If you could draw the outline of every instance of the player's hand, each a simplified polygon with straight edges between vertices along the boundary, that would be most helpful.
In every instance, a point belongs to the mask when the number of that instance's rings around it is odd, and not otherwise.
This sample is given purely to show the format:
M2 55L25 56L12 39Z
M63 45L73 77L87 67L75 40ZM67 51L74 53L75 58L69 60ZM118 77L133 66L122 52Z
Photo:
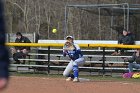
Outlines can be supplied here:
M0 90L4 89L7 85L8 81L7 79L3 78L1 78L0 81Z
M75 49L73 43L72 43L68 41L66 43L65 41L64 48L65 51L74 50Z

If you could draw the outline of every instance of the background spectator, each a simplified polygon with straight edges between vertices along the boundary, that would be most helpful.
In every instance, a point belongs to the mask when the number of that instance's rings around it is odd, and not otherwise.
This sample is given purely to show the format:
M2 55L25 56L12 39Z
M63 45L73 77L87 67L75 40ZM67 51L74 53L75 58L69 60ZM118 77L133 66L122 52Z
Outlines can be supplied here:
M124 29L122 34L120 38L119 36L118 43L118 44L129 45L133 45L134 43L134 38L131 33L128 33L127 30ZM121 55L123 53L125 52L123 51L127 49L121 48L116 48L114 53L110 54L113 55ZM120 51L119 52L119 50L120 50Z
M140 49L137 49L135 53L133 54L131 58L124 58L124 60L129 62L128 66L129 70L129 72L133 72L133 68L140 69Z
M24 62L21 62L17 59L21 58L25 58L30 50L30 47L21 46L17 46L14 48L12 48L12 52L13 58L16 62L14 63L16 64L20 63L24 64ZM15 43L31 43L31 42L28 38L24 36L19 32L16 33L16 38Z

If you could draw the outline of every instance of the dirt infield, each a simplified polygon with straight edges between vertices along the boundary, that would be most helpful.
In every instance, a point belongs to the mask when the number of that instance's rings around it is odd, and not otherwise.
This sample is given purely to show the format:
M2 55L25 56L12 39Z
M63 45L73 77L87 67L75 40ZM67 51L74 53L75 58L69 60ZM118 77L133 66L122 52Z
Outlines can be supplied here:
M139 91L140 87L140 83L133 82L129 82L113 81L105 81L83 80L81 78L81 82L77 83L70 82L66 82L64 78L56 78L38 77L20 77L14 76L10 78L9 86L2 92L0 93L140 93Z

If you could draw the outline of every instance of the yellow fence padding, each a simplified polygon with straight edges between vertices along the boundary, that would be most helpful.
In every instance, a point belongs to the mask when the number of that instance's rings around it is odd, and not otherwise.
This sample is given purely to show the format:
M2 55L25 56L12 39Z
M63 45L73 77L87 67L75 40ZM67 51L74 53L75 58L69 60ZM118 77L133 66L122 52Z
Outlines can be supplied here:
M79 44L80 47L88 47L86 48L91 47L99 47L112 48L129 48L136 49L140 49L140 45L129 45L115 44ZM25 46L38 47L49 47L47 46L54 47L61 47L65 44L63 43L6 43L7 46Z

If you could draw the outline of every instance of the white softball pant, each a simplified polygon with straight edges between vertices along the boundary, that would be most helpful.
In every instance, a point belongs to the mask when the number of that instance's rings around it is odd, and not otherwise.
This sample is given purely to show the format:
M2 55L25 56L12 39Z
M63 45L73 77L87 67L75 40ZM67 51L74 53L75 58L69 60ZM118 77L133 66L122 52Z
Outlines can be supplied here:
M85 63L85 59L82 57L75 60L76 61L71 60L67 66L66 67L66 68L63 73L63 76L67 77L70 73L72 70L74 65L79 65L77 66L84 64Z

